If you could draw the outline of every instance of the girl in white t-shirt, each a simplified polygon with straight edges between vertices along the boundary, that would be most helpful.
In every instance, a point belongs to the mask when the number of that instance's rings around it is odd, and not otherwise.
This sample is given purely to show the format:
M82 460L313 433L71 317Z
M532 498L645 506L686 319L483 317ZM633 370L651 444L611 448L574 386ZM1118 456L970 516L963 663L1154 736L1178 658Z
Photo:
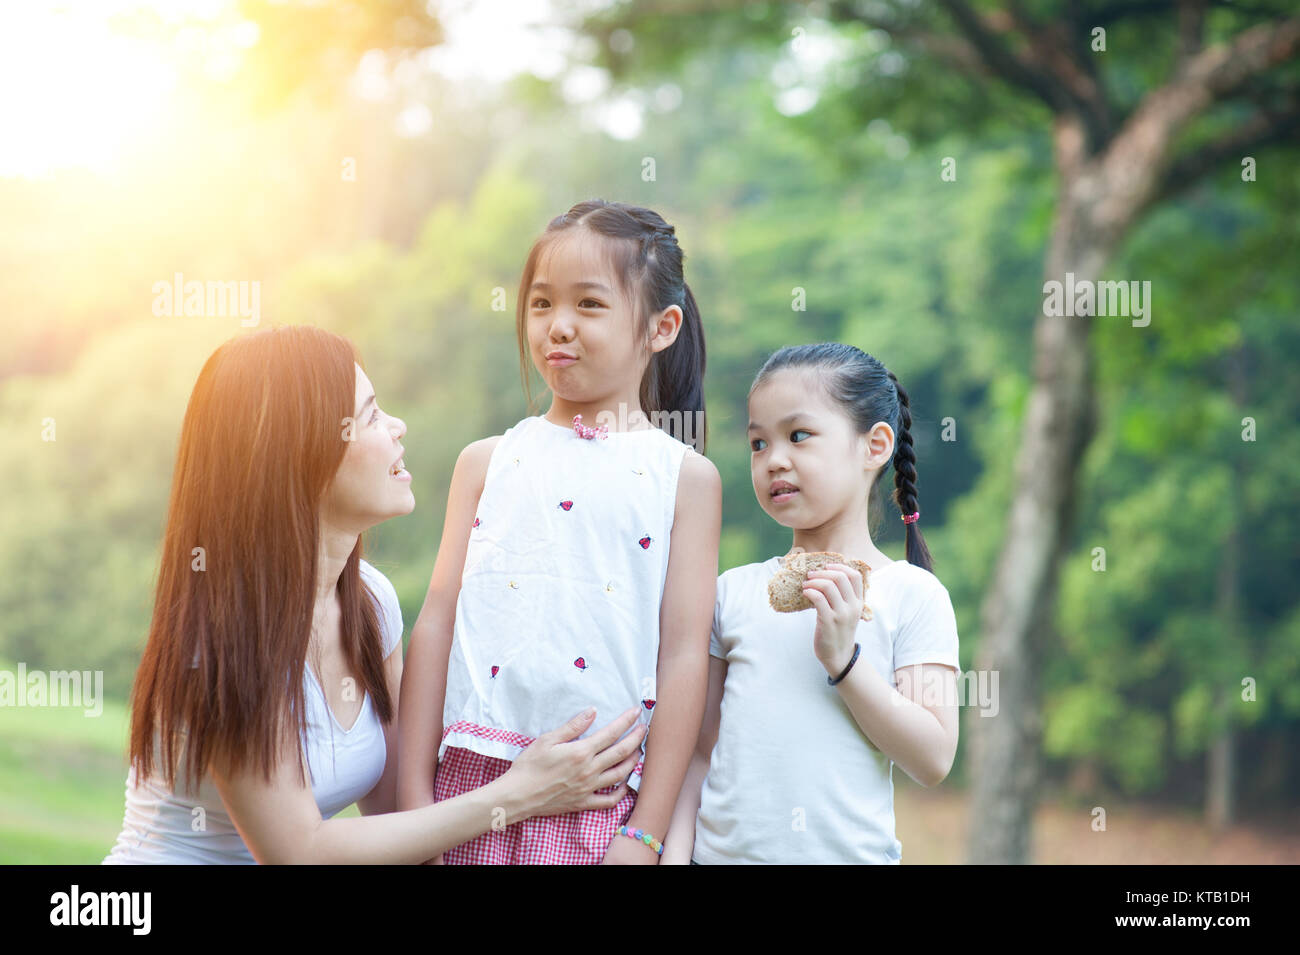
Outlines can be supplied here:
M763 366L750 389L748 407L752 481L762 510L793 531L793 551L834 551L870 565L868 587L857 570L839 563L809 574L803 593L813 607L788 614L775 611L768 602L767 583L780 570L781 557L730 569L719 577L711 641L707 705L702 730L665 841L664 863L899 863L902 849L894 833L892 764L896 763L922 786L935 786L949 774L957 746L956 676L959 668L955 618L947 590L932 573L930 556L917 524L916 465L907 392L879 361L850 345L825 343L779 349ZM896 502L906 524L906 561L892 561L872 544L868 516L880 475L893 464ZM872 619L860 620L864 599Z

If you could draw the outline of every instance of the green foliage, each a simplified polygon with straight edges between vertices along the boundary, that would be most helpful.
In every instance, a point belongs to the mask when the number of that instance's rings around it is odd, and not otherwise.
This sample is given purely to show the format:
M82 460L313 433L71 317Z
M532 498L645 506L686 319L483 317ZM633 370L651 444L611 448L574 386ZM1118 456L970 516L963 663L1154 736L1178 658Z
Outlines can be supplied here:
M952 75L932 70L914 99L881 73L879 37L843 27L863 61L823 89L817 109L794 117L779 113L771 69L802 17L775 3L719 24L714 44L672 60L651 82L678 85L681 107L648 110L640 137L618 142L582 126L550 85L522 78L491 108L510 119L506 136L437 87L440 123L424 142L399 142L390 132L358 137L368 106L340 103L337 114L296 103L252 127L229 131L227 149L139 170L161 181L150 221L129 230L140 203L105 195L95 182L0 184L0 211L26 227L1 234L0 307L16 317L0 367L0 411L13 429L0 460L0 654L36 667L104 669L108 694L124 701L145 635L180 419L201 363L222 340L242 332L236 320L149 317L150 284L177 271L201 278L262 278L264 322L320 324L355 341L384 408L407 421L406 460L414 477L415 513L372 530L366 546L397 587L408 629L417 616L436 556L451 469L462 447L526 415L513 319L520 268L532 239L574 202L597 195L652 206L677 227L708 338L709 453L724 479L721 569L786 552L791 534L765 516L754 497L745 432L747 388L764 359L783 344L848 341L881 358L912 392L925 535L956 608L964 664L972 667L981 637L978 611L1006 530L1017 445L1031 378L1032 323L1041 302L1041 262L1054 204L1050 156L1038 112L1000 92L964 107ZM1128 793L1159 791L1179 762L1199 760L1225 725L1295 734L1300 715L1300 614L1294 502L1300 499L1300 398L1289 382L1300 351L1297 190L1289 154L1261 155L1258 183L1222 176L1148 218L1110 266L1108 278L1152 281L1150 326L1094 319L1099 428L1083 466L1075 531L1061 568L1057 650L1045 667L1045 749L1054 759L1095 761ZM1234 612L1226 611L1221 558L1234 527L1241 546ZM903 552L898 515L889 508L875 540L895 557ZM638 28L628 80L650 67L653 34ZM1224 356L1242 357L1245 394L1235 394ZM357 183L339 182L339 157L359 155ZM251 150L266 159L266 175L241 175ZM31 756L10 747L0 779ZM956 182L940 179L941 161L956 159ZM57 441L40 440L45 417L57 421ZM1256 420L1257 441L1241 440L1244 416ZM1241 700L1245 678L1255 680L1257 701ZM792 310L793 289L804 289L807 311ZM1106 571L1094 570L1094 547L1106 548ZM43 717L14 733L42 734ZM642 178L645 158L655 159L656 178ZM68 278L65 261L87 263ZM951 417L956 440L940 437Z

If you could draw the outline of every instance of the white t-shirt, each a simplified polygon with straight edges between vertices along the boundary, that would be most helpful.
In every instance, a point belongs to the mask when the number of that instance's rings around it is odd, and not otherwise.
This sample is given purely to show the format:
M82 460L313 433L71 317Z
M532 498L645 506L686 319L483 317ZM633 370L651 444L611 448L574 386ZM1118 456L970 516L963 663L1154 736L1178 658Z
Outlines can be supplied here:
M780 556L729 570L719 576L710 654L728 661L719 730L697 816L693 858L701 864L753 863L898 864L902 848L894 832L892 761L872 746L812 651L816 609L781 614L770 607L766 585L780 568ZM866 598L874 619L858 623L857 641L862 649L855 667L871 665L894 687L894 670L918 663L938 663L960 670L955 616L947 590L931 572L897 560L871 573Z
M133 766L128 772L123 830L103 864L256 864L254 859L227 813L213 780L205 774L197 792L173 792L158 775L141 782ZM316 802L324 820L330 818L370 792L381 778L386 762L386 745L383 727L367 692L353 727L345 731L337 721L309 665L303 674L307 729L302 741ZM384 654L400 651L403 623L395 589L385 575L363 560L359 563L363 581L378 599Z

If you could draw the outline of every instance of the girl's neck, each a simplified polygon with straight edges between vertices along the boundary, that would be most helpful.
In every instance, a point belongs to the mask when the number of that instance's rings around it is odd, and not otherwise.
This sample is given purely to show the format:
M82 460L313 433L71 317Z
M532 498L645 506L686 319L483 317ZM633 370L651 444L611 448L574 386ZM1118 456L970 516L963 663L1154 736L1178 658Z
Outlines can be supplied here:
M795 529L791 551L799 549L805 552L836 552L848 558L862 560L875 570L894 561L873 545L869 534L853 534L837 533L835 528Z
M553 394L552 404L543 416L552 423L562 427L572 427L575 415L581 415L583 425L595 428L605 423L611 433L647 430L653 427L648 415L642 410L637 396L622 395L591 402L574 402Z

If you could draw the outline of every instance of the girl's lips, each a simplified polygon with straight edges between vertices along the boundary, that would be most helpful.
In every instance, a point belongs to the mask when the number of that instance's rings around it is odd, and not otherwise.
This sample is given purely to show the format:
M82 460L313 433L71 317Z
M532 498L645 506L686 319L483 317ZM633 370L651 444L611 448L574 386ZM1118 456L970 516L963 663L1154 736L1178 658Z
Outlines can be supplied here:
M557 356L556 357L547 359L548 365L554 367L563 367L576 362L577 358L572 358Z
M799 493L797 489L784 489L771 497L772 503L783 503L790 500Z

